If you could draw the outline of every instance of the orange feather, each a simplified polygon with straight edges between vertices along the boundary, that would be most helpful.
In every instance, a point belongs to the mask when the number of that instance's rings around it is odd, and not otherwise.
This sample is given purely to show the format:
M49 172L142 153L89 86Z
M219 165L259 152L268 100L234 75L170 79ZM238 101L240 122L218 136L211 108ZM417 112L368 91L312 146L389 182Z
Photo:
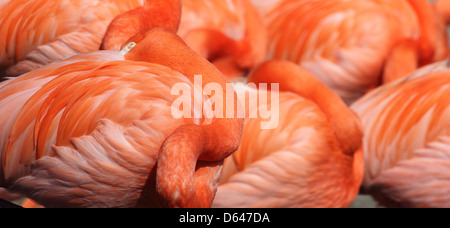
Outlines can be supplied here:
M183 13L180 27L179 34L188 44L192 48L202 56L214 63L217 66L231 79L244 75L250 70L262 62L265 58L267 46L267 32L261 17L249 0L212 0L208 1L188 0L183 0Z
M104 51L81 55L55 62L17 78L0 83L0 110L11 110L10 115L0 117L0 123L6 123L0 133L1 158L0 163L0 186L22 194L47 207L132 207L136 206L155 207L209 207L214 197L223 160L236 150L240 142L243 120L236 118L221 119L213 118L209 126L203 117L174 119L171 112L171 105L177 97L171 94L172 87L178 83L186 83L193 89L194 83L191 73L204 74L204 82L214 82L224 85L226 80L214 66L200 57L173 33L160 29L152 29L136 36L129 41L138 44L126 54L118 51ZM169 49L179 55L164 55ZM22 87L18 92L16 86Z
M449 142L448 138L450 121L449 114L449 78L448 61L444 61L422 68L410 76L385 85L371 92L353 105L352 108L361 116L365 134L363 142L364 155L366 166L364 181L364 187L380 201L383 205L391 207L450 207L450 199L447 193L450 189L447 178L449 170L448 160Z
M86 53L100 49L109 50L118 50L125 41L141 31L156 27L163 28L176 32L181 22L180 34L193 49L212 62L217 62L221 70L231 76L241 76L264 59L266 50L266 31L260 16L249 0L235 0L231 1L223 0L206 1L180 0L155 0L147 1L143 0L123 1L112 0L86 1L64 1L60 0L51 2L40 0L38 1L9 1L0 7L0 21L2 25L0 39L0 76L17 76L57 60L63 59L81 53ZM223 61L225 58L233 61Z
M249 83L280 83L279 99L267 104L259 103L248 96L244 98L244 94L252 94L259 93L259 96L271 96L279 92L251 89L236 89L242 99L241 103L248 104L241 147L230 158L226 159L220 185L213 206L219 207L347 207L356 199L362 179L364 166L361 148L362 132L359 121L355 114L345 105L341 99L313 76L293 63L278 61L270 61L260 66L249 76ZM276 128L261 130L261 122L267 121L261 116L250 117L259 110L271 110L279 105L279 123Z
M445 59L449 53L444 21L439 18L437 12L427 0L400 0L396 1L384 0L352 1L342 0L333 1L321 0L308 0L304 1L288 0L259 1L252 0L253 4L257 7L262 14L269 31L269 42L268 59L280 59L293 61L312 73L339 95L347 104L351 104L371 89L380 84L384 67L390 60L396 61L397 58L388 58L397 45L402 45L405 40L412 40L415 48L410 49L416 56L409 58L407 63L401 66L420 66ZM400 68L399 64L393 64L395 68L388 71L395 72L396 77L407 76L410 70L395 69Z
M15 1L8 1L0 7L0 24L2 24L0 34L0 70L2 76L17 76L42 66L51 62L71 56L78 53L83 53L98 50L101 41L108 25L114 17L124 12L135 8L144 4L144 0L121 1L115 0L87 1L62 1L64 0L50 1L40 0L34 1L19 0Z

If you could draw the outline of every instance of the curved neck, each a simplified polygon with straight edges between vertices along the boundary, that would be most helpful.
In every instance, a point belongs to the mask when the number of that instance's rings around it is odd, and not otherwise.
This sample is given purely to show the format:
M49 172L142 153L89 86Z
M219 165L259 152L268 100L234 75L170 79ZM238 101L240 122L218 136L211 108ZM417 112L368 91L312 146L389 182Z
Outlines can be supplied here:
M183 74L193 82L194 82L194 75L201 75L203 76L203 86L211 82L218 83L224 87L227 82L225 77L209 62L206 59L202 58L194 51L177 35L169 31L169 32L163 29L152 29L135 36L127 42L135 42L137 45L123 57L128 60L143 61L163 65ZM208 73L208 75L202 75L202 74Z
M294 63L283 61L275 61L277 60L264 63L249 76L249 82L258 83L279 83L280 91L292 92L297 94L316 103L320 107L322 111L328 118L336 136L341 145L341 149L347 154L352 155L358 150L361 145L363 133L356 114L352 112L340 98L321 82L308 72L304 70Z
M177 31L180 23L181 15L181 0L150 0L143 6L119 15L110 23L102 42L100 49L103 50L120 50L121 46L129 39L140 32L153 28L163 28L175 32Z
M436 40L440 40L438 36L441 36L441 31L439 31L439 25L440 21L436 18L436 13L432 6L428 0L408 0L409 3L415 11L417 15L419 20L420 28L421 32L418 45L420 56L420 64L424 65L428 64L432 62L435 56L436 52Z
M238 104L237 95L232 99L227 99L227 80L216 67L193 51L180 37L175 34L162 29L152 29L145 32L141 33L129 40L129 42L133 42L137 45L123 57L127 60L143 61L163 65L182 74L189 79L192 83L196 83L195 76L199 75L203 77L201 81L203 89L212 84L219 85L223 96L214 96L210 97L213 103L220 103L227 107L233 107L237 110ZM205 151L210 151L210 154L214 154L214 158L201 157L202 160L219 160L223 159L236 150L239 144L243 125L243 119L235 118L215 118L211 125L204 126L208 134L208 144L204 146ZM227 116L227 109L224 107L222 115Z
M157 182L158 194L164 199L171 199L175 201L165 206L199 207L208 206L212 203L212 197L201 198L196 195L196 190L203 190L194 177L197 161L217 163L217 167L238 148L243 128L243 120L235 118L215 118L210 125L185 125L176 130L171 136L166 139L161 151L161 156L158 160ZM222 91L226 89L226 79L213 65L189 48L179 36L163 29L152 29L138 34L129 40L127 46L131 45L128 51L124 56L125 60L143 61L162 65L180 73L195 83L195 75L202 75L202 87L209 83L215 83L221 86ZM220 100L228 107L227 101L237 104L237 98L230 101L226 100L226 95L210 97L213 103ZM182 176L183 180L177 186L170 182L171 177ZM179 197L172 197L176 191L180 186ZM215 192L211 192L209 196L213 196Z

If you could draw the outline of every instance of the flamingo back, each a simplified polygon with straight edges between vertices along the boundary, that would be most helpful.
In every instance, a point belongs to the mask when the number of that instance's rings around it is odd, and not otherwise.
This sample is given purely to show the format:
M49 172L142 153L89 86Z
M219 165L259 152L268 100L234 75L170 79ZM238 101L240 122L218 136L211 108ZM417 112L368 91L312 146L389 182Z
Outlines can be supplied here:
M438 35L424 29L424 27L439 27L438 23L431 22L427 26L424 17L407 1L372 0L368 1L347 0L330 1L318 0L296 1L289 0L257 1L253 2L262 13L269 31L269 41L268 58L283 59L292 61L299 64L312 73L331 88L349 104L354 102L369 90L379 85L382 72L386 59L393 47L403 40L410 39L418 41L423 47L423 53L434 55L432 61L439 61L446 57L445 32Z
M66 58L78 53L86 53L92 51L98 50L102 39L109 23L115 16L144 4L145 0L120 1L118 0L72 1L58 0L52 1L38 0L34 1L18 0L12 1L5 1L0 9L0 24L2 24L0 31L0 72L3 71L5 75L12 76L16 76L40 67L54 61L61 59Z
M288 92L279 93L279 100L275 100L269 105L258 105L258 102L252 102L251 94L247 100L247 116L257 116L257 118L247 118L244 127L243 139L240 148L229 158L225 160L221 181L213 206L218 207L336 207L346 207L350 205L358 193L363 170L359 166L362 162L362 157L359 153L355 153L355 157L345 155L341 150L326 116L316 104L295 94ZM261 122L268 121L254 112L269 110L279 105L279 126L273 129L261 130ZM259 91L259 96L270 96L270 92ZM256 93L255 89L247 92ZM239 89L237 93L245 93Z
M365 133L363 145L366 168L364 180L364 186L370 191L384 204L390 206L423 207L448 207L450 201L447 193L450 188L446 183L448 178L443 174L449 171L448 161L450 110L450 80L447 60L424 68L409 77L395 81L371 92L356 103L352 107L361 117Z

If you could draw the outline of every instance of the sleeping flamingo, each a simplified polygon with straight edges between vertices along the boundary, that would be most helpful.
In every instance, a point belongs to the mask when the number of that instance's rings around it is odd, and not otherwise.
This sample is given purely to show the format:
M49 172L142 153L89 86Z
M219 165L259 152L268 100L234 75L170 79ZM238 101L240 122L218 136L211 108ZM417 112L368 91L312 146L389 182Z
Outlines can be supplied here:
M358 118L345 104L339 97L313 76L293 63L274 60L263 64L254 71L249 77L249 82L258 83L280 83L279 99L267 104L263 104L250 100L251 95L240 103L249 104L246 115L252 115L251 110L269 110L279 105L279 126L273 129L261 130L260 125L265 119L260 116L256 118L246 118L241 146L233 155L225 160L221 181L213 206L218 207L333 207L348 207L355 199L358 194L363 175L363 157L360 147L362 140L362 131ZM237 94L251 94L257 93L257 89L237 89ZM259 96L270 96L270 85L269 90Z
M63 1L59 0L47 1L20 1L4 1L0 3L0 31L0 58L0 81L3 76L17 76L57 60L71 56L78 53L85 53L98 50L103 41L112 44L117 43L117 39L123 39L122 43L118 44L118 50L121 44L141 30L124 32L125 27L109 28L110 37L105 38L104 34L112 20L117 17L121 17L126 27L144 30L153 27L160 27L176 31L179 25L181 10L180 0L153 0L149 2L142 0L123 1L111 0L89 1ZM132 26L126 26L135 20L147 22L140 26L136 23ZM0 198L11 198L9 194L1 191ZM159 18L142 18L142 16L156 15L157 11ZM114 34L116 30L120 30L121 34ZM125 12L131 9L135 9L130 12Z
M225 86L226 79L215 67L192 50L174 33L161 29L152 29L138 34L128 41L121 51L102 51L76 56L50 64L39 69L0 84L0 109L10 114L0 116L0 123L3 127L0 132L0 186L22 194L47 207L131 207L138 206L153 207L157 206L178 207L210 207L218 184L220 170L224 159L238 148L243 124L243 119L233 118L221 119L200 117L175 119L170 111L177 96L171 95L171 88L178 82L194 88L194 78L195 74L203 74L203 85L212 82ZM215 95L210 100L223 102L223 97ZM208 96L193 97L204 103ZM225 102L238 102L234 99Z
M419 70L410 76L385 85L369 93L354 104L352 107L361 117L365 134L363 142L364 157L366 165L363 187L370 193L383 205L389 207L450 207L450 137L450 98L450 70L448 61L444 61L426 67Z
M339 0L335 1L321 0L277 0L265 1L251 0L262 14L269 31L269 43L268 58L289 60L297 63L312 73L350 104L367 92L380 84L382 80L391 81L410 73L420 66L445 59L449 53L448 49L445 24L433 6L426 0L368 0L364 1L356 0Z
M17 76L57 60L71 56L78 53L83 53L98 50L102 39L107 27L113 18L126 11L144 5L145 0L132 0L128 1L112 0L99 0L95 1L85 0L54 0L50 1L44 0L29 1L25 0L7 0L0 3L0 76Z

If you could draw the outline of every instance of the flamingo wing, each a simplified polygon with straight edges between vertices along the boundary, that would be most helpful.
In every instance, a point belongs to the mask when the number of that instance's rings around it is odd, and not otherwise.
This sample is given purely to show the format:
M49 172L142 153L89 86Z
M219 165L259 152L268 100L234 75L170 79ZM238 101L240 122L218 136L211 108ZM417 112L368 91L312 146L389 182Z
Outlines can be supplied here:
M444 59L448 52L443 24L436 21L430 4L425 1L356 1L330 1L318 0L296 1L292 0L260 1L253 2L262 13L269 31L269 43L268 58L283 59L297 63L312 73L339 95L346 103L351 104L371 89L378 85L388 57L396 46L408 39L414 40L419 47L418 52L422 65L430 62ZM413 57L411 61L416 61Z
M0 9L0 22L2 25L0 34L0 70L5 71L6 75L13 76L19 75L41 66L50 62L71 56L76 53L83 53L98 50L104 34L110 21L117 15L131 9L135 8L144 4L143 0L122 1L114 0L80 1L65 1L61 0L51 1L40 0L34 1L19 0L15 1L7 1ZM12 66L19 63L17 67Z
M409 77L395 81L371 92L359 101L352 107L361 117L365 133L363 143L366 166L364 185L367 189L377 195L380 200L388 205L419 206L437 206L431 201L429 205L427 201L418 202L427 198L423 197L414 199L411 194L415 193L422 194L428 194L429 198L433 197L433 191L418 193L426 188L418 186L419 181L431 173L422 169L429 163L429 155L437 159L434 155L439 148L444 150L448 130L449 118L449 87L447 60L424 68ZM436 172L443 167L436 165L435 169L430 166L431 172ZM446 164L445 156L436 164ZM432 178L437 182L441 181L438 174ZM378 192L396 192L391 196L387 194L381 194ZM421 175L411 175L422 171ZM417 171L412 171L415 165ZM408 204L407 200L412 200Z
M129 61L124 61L120 52L106 51L79 56L49 65L19 78L4 82L1 93L5 98L2 110L13 109L12 122L2 136L2 158L4 181L12 190L23 193L46 206L95 207L130 207L136 204L149 175L157 160L160 147L166 138L180 126L185 123L183 119L173 120L171 106L175 97L170 96L172 86L177 83L193 84L179 73L157 64ZM23 85L29 85L23 95L11 92L16 85L24 89ZM203 171L207 175L212 175L207 171ZM53 186L50 190L44 186ZM218 171L214 165L212 169Z
M353 165L354 160L340 151L339 146L327 117L316 104L293 93L280 93L279 101L275 100L269 107L262 105L254 107L259 102L250 102L249 116L261 110L268 110L279 105L279 126L273 129L261 130L261 123L267 120L262 118L248 118L245 123L243 136L241 145L238 151L225 161L221 182L213 206L218 207L278 207L282 208L291 207L348 207L358 193L360 175ZM271 96L264 92L260 91L260 96ZM355 163L361 162L359 158L355 158Z
M370 187L371 191L378 200L385 205L404 207L427 208L450 208L449 185L450 178L448 174L450 171L450 139L448 130L434 141L428 142L426 146L414 151L411 159L399 161L397 165L392 168L387 170L378 176Z

